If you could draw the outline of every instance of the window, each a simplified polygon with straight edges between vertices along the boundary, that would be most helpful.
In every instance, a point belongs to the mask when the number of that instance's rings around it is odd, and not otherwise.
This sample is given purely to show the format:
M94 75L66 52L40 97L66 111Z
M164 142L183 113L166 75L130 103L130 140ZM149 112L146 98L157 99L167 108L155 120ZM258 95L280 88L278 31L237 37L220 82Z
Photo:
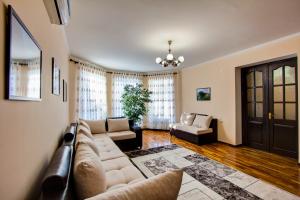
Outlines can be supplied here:
M83 119L92 120L105 119L107 115L107 103L106 76L106 72L96 67L85 66L79 63L77 65L77 105L77 113L79 118Z
M121 97L124 91L124 87L127 85L131 85L142 84L142 76L134 74L133 75L127 74L114 73L112 76L112 116L115 117L119 117L124 116L123 113L121 101Z
M147 125L148 128L159 129L168 129L170 123L174 123L175 121L175 79L173 74L163 74L161 75L149 76L148 81L148 89L153 92L151 96L152 103L149 104L148 120Z

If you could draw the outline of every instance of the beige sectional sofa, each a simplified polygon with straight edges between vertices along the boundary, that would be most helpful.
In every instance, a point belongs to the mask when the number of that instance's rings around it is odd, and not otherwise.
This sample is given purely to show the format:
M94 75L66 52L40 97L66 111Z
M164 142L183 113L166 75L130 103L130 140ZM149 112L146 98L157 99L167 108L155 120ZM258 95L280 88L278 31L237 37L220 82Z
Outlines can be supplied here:
M75 156L73 173L74 177L77 194L79 199L83 199L95 196L95 195L129 186L140 182L146 180L144 176L132 163L126 155L119 148L115 143L114 140L124 139L123 132L127 137L124 138L128 139L134 132L129 132L126 119L115 119L112 121L108 121L108 130L117 132L92 133L94 131L105 130L98 127L101 125L104 126L104 122L98 122L97 129L93 126L94 124L89 122L81 121L80 122L77 128L77 136L75 144ZM89 124L93 124L90 128ZM103 187L98 187L103 185Z
M74 123L66 129L62 143L56 151L50 163L42 183L42 188L41 199L46 200L74 200L78 199L99 200L129 200L133 199L138 200L176 200L181 186L183 170L172 170L150 178L146 178L116 144L113 137L109 133L127 131L131 131L121 125L103 128L103 122L87 121L80 121L79 124ZM113 131L108 133L103 130L108 130ZM108 126L113 124L106 123Z

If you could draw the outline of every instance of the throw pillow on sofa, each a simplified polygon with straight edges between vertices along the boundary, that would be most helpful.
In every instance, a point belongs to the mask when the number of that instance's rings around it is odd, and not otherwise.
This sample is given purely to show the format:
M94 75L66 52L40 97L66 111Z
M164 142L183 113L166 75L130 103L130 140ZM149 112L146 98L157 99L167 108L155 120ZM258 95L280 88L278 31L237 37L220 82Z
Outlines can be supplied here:
M85 127L90 130L90 128L88 124L83 120L79 119L79 125L81 125Z
M97 134L106 133L105 120L85 120L86 124L88 124L88 127L89 125L91 131L93 134Z
M85 135L91 139L92 140L94 140L94 138L90 130L84 126L80 125L77 127L77 133L80 134L80 133Z
M128 186L112 190L106 192L88 199L89 200L133 200L131 199L138 200L176 200L180 189L182 180L183 172L182 170L171 170L173 171L168 171L164 173L150 178L143 181L138 182Z
M209 129L210 124L212 119L212 116L196 115L195 119L192 125L193 126L200 128Z
M81 144L85 144L89 145L94 152L99 156L100 155L99 150L97 146L93 140L92 140L84 134L78 134L76 138L75 147L75 151L77 150L79 145Z
M80 144L77 149L75 156L74 166L73 173L77 195L79 199L84 199L92 197L101 193L105 192L107 187L105 171L102 164L101 160L99 158L90 147L89 145L85 144Z
M180 118L180 123L186 125L191 126L195 118L195 114L187 113L184 112L184 114L183 112Z
M108 132L113 132L124 131L128 131L129 129L129 122L127 118L121 118L117 119L107 119L108 127Z

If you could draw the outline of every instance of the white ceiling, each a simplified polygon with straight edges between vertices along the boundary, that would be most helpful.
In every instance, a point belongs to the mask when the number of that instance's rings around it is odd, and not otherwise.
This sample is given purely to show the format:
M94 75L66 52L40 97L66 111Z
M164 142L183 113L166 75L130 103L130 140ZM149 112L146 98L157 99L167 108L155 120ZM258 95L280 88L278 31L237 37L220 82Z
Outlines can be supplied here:
M67 35L72 55L76 56L109 68L134 71L155 71L162 70L161 66L154 63L157 56L165 57L168 47L167 42L170 38L174 41L173 50L175 56L183 55L186 61L183 63L183 67L192 66L228 54L291 34L300 32L300 0L72 0L72 20L66 28Z

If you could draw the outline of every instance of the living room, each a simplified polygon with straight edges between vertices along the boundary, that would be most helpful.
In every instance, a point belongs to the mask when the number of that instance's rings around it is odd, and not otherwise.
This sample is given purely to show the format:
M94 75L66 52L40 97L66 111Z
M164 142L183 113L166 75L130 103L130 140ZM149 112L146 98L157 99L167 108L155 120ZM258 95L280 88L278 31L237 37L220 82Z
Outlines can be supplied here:
M2 140L0 150L2 160L0 192L0 199L206 199L300 199L300 156L299 117L298 57L300 53L300 2L296 0L239 1L235 0L224 1L192 0L188 1L172 0L161 1L135 0L102 0L96 1L70 0L0 0L0 38L1 86L0 115Z

